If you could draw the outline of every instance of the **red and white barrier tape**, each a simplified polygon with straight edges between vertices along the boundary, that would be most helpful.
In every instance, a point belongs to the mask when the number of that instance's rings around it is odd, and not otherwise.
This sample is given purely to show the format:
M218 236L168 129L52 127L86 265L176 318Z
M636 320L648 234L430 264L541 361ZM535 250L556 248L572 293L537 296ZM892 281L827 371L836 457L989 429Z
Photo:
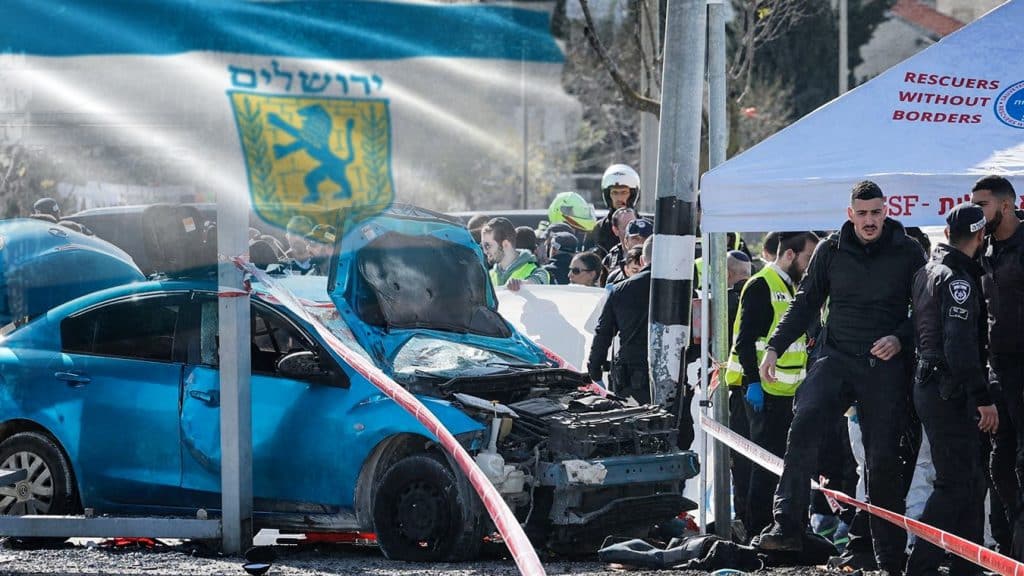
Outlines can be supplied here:
M546 573L533 547L514 514L494 486L473 459L444 426L415 396L399 385L362 356L349 348L318 320L307 313L297 298L280 286L263 271L240 259L235 259L236 264L260 282L279 301L308 322L344 361L414 417L439 440L442 447L454 460L473 486L510 551L521 573L528 576L542 576Z
M866 511L897 525L940 548L1003 576L1024 576L1024 564L970 541L921 522L871 504L856 499L842 492L827 488L812 480L812 486L828 497ZM700 425L709 434L770 472L780 476L783 468L783 460L775 455L717 422L702 414L700 418Z

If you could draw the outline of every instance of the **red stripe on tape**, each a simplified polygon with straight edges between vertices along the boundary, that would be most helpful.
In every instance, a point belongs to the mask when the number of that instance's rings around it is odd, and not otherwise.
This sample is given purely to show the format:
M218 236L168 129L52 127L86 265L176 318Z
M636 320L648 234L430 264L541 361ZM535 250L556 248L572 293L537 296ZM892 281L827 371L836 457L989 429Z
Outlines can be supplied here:
M1024 564L975 543L921 522L871 504L860 501L842 492L827 488L812 480L812 487L820 491L827 497L856 507L886 520L947 551L1003 576L1024 576ZM772 473L781 476L783 465L782 459L703 414L700 414L700 425L707 433Z

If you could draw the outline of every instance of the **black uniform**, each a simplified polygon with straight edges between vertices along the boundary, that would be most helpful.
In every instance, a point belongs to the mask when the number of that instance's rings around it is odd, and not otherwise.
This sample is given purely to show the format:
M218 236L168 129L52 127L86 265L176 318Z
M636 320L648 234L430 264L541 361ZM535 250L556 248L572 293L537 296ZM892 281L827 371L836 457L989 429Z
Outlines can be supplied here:
M648 326L651 277L651 270L648 265L635 275L613 287L606 301L596 327L588 361L588 373L594 381L602 379L602 368L613 338L617 333L620 338L620 347L614 360L611 375L611 389L618 394L633 397L642 404L651 402L647 360Z
M913 274L924 265L925 257L919 245L907 236L901 223L886 218L879 239L866 245L856 237L851 221L817 247L791 307L774 332L768 345L779 352L786 349L807 329L818 310L828 301L828 327L817 358L796 394L783 471L775 497L774 518L783 531L792 534L802 532L807 520L810 478L818 466L818 450L824 433L856 399L866 454L868 493L873 503L900 514L906 509L898 444L906 425L909 401L906 358L914 345L913 326L909 316ZM901 571L906 537L903 530L875 516L870 521L876 557L881 568ZM899 337L903 351L885 362L869 354L875 341L890 334Z
M914 320L918 339L918 359L914 382L914 404L930 443L932 460L936 473L934 487L921 516L921 521L978 543L983 544L985 483L979 458L980 438L975 419L978 406L992 405L985 365L986 318L980 288L982 270L979 264L962 252L945 244L939 244L935 249L931 261L915 275L913 297ZM936 574L944 556L943 550L918 538L908 564L907 576ZM956 556L950 574L965 575L980 572L980 568Z
M569 284L569 280L568 275L572 259L575 254L563 252L557 252L543 268L547 271L551 280L550 284L564 285Z
M1024 223L1011 237L1001 242L988 236L981 261L985 272L982 285L987 307L990 375L994 381L998 381L1003 393L996 398L1000 424L994 439L991 457L991 473L994 485L1002 502L1011 525L1020 514L1021 490L1020 478L1024 478L1024 358L1021 353L1024 349Z

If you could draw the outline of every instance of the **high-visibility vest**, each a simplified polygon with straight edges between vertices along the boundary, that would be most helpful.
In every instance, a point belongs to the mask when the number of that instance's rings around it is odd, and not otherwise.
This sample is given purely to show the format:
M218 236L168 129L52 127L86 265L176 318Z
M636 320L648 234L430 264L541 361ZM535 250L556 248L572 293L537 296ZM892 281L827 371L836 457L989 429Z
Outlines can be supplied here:
M538 268L537 264L533 262L523 262L508 275L506 281L515 278L513 279L526 280ZM495 287L502 286L505 284L499 284L499 278L496 265L489 270L489 272L492 283Z
M758 366L762 361L768 345L768 338L773 332L792 303L793 295L785 282L773 266L769 265L750 278L741 292L741 305L737 313L734 325L734 341L726 369L726 381L729 386L740 386L744 372L736 350L735 338L738 337L743 310L742 299L751 282L758 278L762 278L767 282L774 316L767 333L757 339L755 344ZM764 392L776 396L793 396L805 377L807 360L806 335L803 335L779 355L776 367L776 382L761 382Z

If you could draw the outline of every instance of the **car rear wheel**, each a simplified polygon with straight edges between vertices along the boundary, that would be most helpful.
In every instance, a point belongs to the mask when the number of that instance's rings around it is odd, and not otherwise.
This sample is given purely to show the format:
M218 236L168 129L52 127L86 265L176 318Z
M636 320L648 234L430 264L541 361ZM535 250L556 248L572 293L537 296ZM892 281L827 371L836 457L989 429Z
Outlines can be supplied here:
M441 456L430 454L417 454L400 459L386 471L374 499L373 513L375 532L382 551L388 559L423 562L467 560L477 556L482 542L482 523L474 494L460 491L460 482Z
M76 490L70 467L63 453L50 438L37 432L20 432L0 443L0 468L13 470L24 469L28 474L27 478L12 485L0 485L0 515L64 515L74 513L77 501ZM10 541L17 546L35 547L63 543L64 538L21 538Z

